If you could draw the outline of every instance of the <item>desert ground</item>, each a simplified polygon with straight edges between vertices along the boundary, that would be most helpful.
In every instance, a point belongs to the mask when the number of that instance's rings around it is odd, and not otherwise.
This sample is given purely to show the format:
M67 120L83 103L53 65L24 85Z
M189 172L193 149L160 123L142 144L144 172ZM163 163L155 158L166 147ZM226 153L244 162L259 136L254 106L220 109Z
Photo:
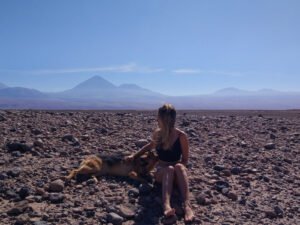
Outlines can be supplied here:
M93 179L73 180L67 183L62 179L87 156L100 153L117 154L130 154L140 149L151 137L152 132L157 126L156 111L61 111L1 110L0 118L0 224L33 224L37 225L52 224L143 224L147 225L167 223L162 218L161 195L161 187L157 184L142 184L129 178L111 177L99 177L97 184ZM189 138L190 154L188 169L191 195L191 203L196 215L194 224L271 224L294 225L300 223L300 111L291 110L289 111L178 111L177 127L186 132ZM178 216L177 224L184 224L179 192L175 189L171 200Z

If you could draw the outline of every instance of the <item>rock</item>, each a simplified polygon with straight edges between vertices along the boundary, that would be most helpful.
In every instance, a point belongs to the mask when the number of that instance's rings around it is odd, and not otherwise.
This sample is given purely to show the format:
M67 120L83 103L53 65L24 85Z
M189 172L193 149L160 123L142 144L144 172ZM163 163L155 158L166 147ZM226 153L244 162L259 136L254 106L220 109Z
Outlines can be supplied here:
M31 133L35 135L39 135L42 134L42 131L38 129L35 129L31 130Z
M273 211L269 210L271 211L265 211L265 214L267 218L271 219L275 219L277 216L277 214Z
M183 120L181 124L182 127L188 127L190 124L190 122L186 120Z
M4 116L0 115L0 122L2 122L6 121L6 118Z
M222 165L216 165L212 168L217 171L221 171L225 169L226 168Z
M43 148L44 144L44 142L39 138L35 141L34 142L34 146L40 147Z
M6 172L1 172L0 175L0 180L4 180L8 178L8 174L7 176Z
M212 161L212 156L206 156L204 159L205 163L208 163Z
M59 179L54 181L49 184L49 191L52 192L62 192L64 189L64 181L63 181Z
M121 225L124 220L124 218L119 215L115 213L112 212L107 215L107 220L108 222L113 224L114 225Z
M94 217L95 215L96 208L94 207L88 207L84 208L84 209L86 217L91 218L89 217Z
M197 194L196 200L198 204L203 205L207 205L207 199L205 195L206 194L199 194L198 196Z
M230 170L231 174L236 175L240 174L241 172L241 168L239 167L232 167L231 172Z
M133 206L131 205L120 205L119 208L118 214L123 217L129 219L134 218L135 215L135 211Z
M65 134L62 138L62 141L67 141L72 142L75 143L73 142L78 142L78 139L73 136L74 135L68 134L66 136Z
M8 171L7 170L7 174L9 177L13 177L14 178L19 176L21 172L21 169L17 167L16 167L12 169Z
M275 206L274 209L275 214L276 212L277 217L283 218L284 214L284 213L283 209L279 206Z
M14 151L10 154L14 157L21 157L22 155L23 154L19 151Z
M153 187L153 186L147 183L143 184L145 183L139 185L139 194L142 195L146 195L150 193L152 191Z
M225 188L229 188L229 183L225 181L216 181L215 184L215 189L220 192L222 192L222 189Z
M243 147L243 148L247 147L247 143L245 141L241 141L239 144L239 146Z
M26 187L22 187L18 192L19 195L21 199L25 199L28 195L29 197L30 192L30 188Z
M49 195L49 199L51 203L55 204L60 203L62 203L64 199L64 195L60 193L50 193Z
M135 142L136 147L140 148L149 143L149 141L145 139L141 139Z
M174 216L164 218L160 221L164 224L167 225L175 224L178 219L176 215L176 213Z
M7 213L10 216L16 216L21 214L28 208L27 201L23 201L21 202L17 202L19 203L15 204L15 206L8 210Z
M33 225L47 225L49 224L45 221L41 220L39 221L37 221L33 222Z
M9 152L18 151L23 152L21 153L29 152L31 151L31 147L25 144L16 142L12 142L14 143L8 143L7 142L6 147Z
M221 191L223 195L227 195L228 191L229 193L229 188L225 187L224 188L223 187Z
M5 196L9 199L14 199L19 198L19 195L13 190L7 190L5 194Z
M227 177L231 176L231 171L227 169L224 169L222 172L223 175Z
M264 147L266 148L264 149L270 150L275 149L275 144L273 143L267 143Z
M229 192L226 196L233 201L237 201L238 200L238 196L234 193L233 192Z
M128 196L131 197L135 198L139 196L139 190L137 188L133 188L128 191Z

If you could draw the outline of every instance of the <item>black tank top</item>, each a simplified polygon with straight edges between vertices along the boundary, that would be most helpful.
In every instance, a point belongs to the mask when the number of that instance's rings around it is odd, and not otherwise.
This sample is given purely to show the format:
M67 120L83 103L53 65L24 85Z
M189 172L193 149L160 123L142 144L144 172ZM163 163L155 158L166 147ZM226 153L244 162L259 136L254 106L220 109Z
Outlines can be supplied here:
M166 162L174 162L180 160L182 153L182 151L180 141L180 137L178 137L174 144L170 147L172 148L166 150L161 147L157 147L156 150L159 159Z

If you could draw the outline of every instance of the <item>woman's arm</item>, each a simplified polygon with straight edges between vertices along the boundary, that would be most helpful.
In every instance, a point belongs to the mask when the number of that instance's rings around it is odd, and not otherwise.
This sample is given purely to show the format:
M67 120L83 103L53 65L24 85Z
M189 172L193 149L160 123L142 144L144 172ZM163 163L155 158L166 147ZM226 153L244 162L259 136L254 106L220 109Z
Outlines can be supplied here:
M140 150L133 155L134 159L137 158L142 155L146 152L151 150L153 147L154 145L152 140L151 142L150 142L142 147Z
M142 147L139 151L125 158L129 159L128 160L137 158L138 157L142 155L146 152L149 151L155 147L154 138L156 134L154 131L152 138L151 142L150 142Z
M180 140L182 152L182 156L181 163L186 166L188 162L189 154L189 144L187 136L183 131L180 135Z

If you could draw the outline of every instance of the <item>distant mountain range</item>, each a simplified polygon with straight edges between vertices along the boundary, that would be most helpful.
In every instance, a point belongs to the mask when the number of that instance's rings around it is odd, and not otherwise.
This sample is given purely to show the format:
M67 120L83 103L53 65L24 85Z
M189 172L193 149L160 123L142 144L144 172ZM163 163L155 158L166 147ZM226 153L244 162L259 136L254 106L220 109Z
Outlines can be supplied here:
M256 91L251 91L243 90L231 87L223 89L208 95L180 96L167 96L141 87L135 84L124 84L117 86L99 76L94 76L71 89L60 92L52 93L47 93L32 89L21 87L9 87L0 82L0 109L155 109L167 101L174 104L176 108L181 109L300 109L300 92L284 92L268 89L264 89Z

